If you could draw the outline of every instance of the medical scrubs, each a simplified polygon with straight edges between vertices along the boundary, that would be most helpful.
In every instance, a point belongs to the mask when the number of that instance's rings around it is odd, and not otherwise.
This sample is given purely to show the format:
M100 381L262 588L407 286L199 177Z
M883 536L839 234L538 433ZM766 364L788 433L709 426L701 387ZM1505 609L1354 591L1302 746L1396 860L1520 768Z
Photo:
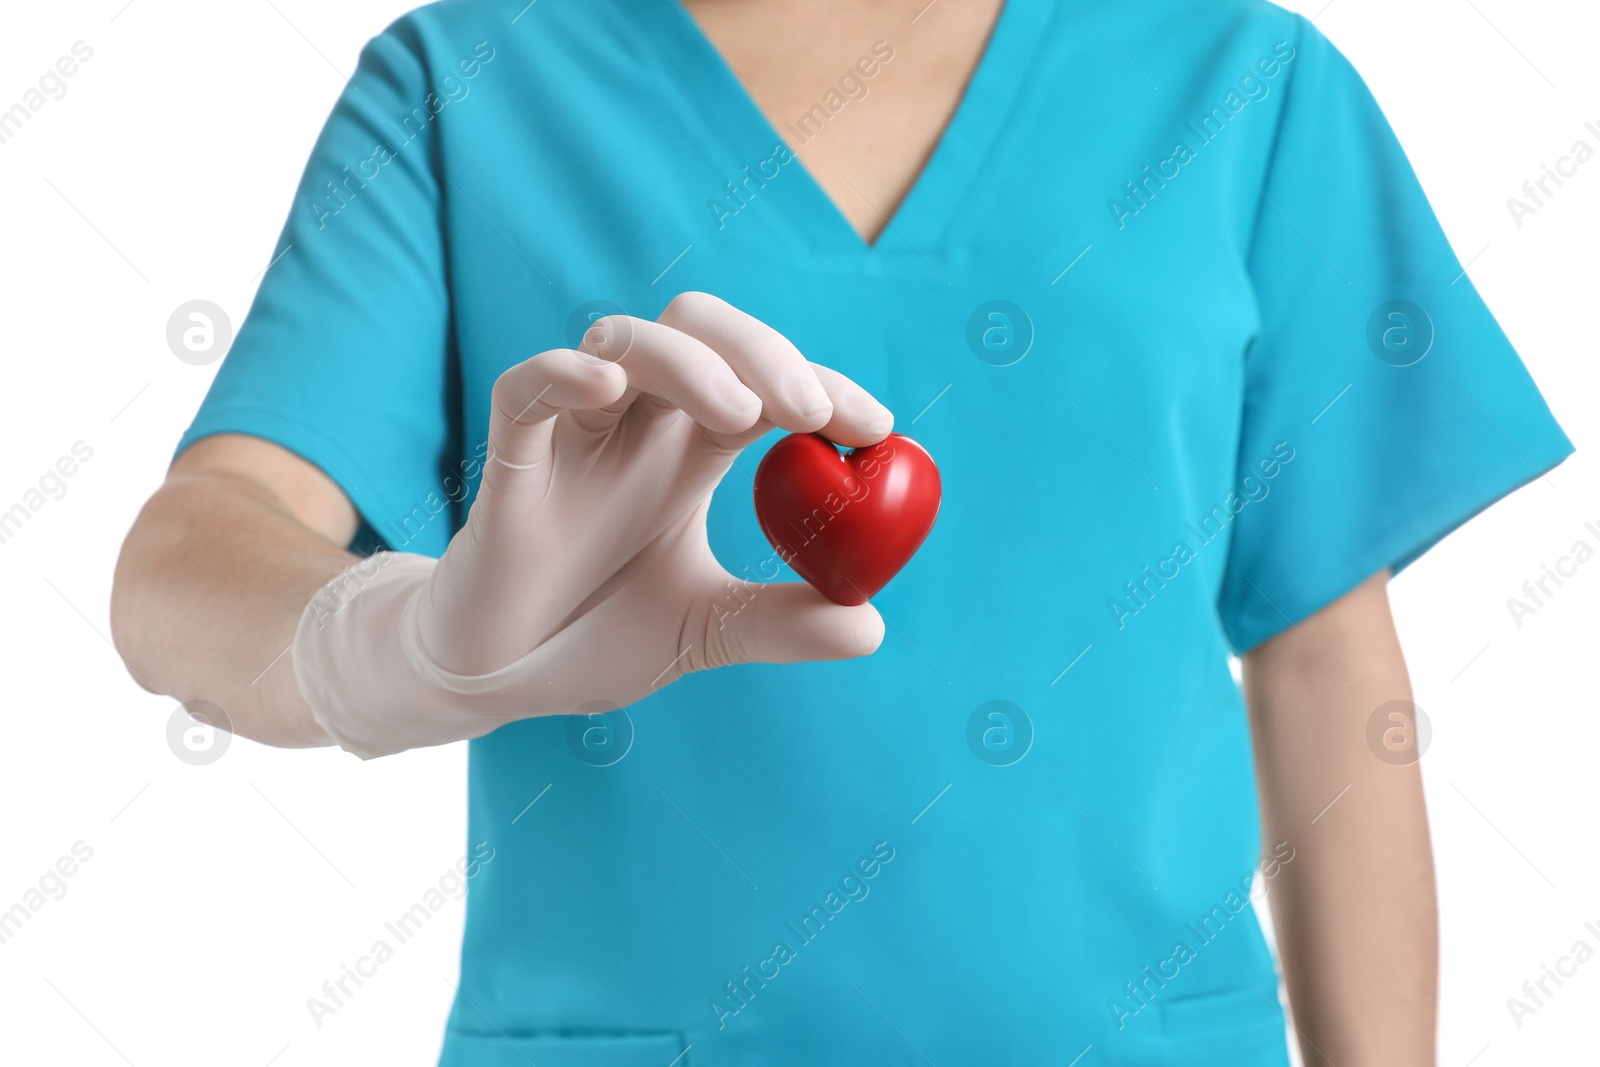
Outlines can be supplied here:
M1288 1058L1274 962L1247 901L1252 874L1317 846L1315 825L1260 843L1251 747L1229 658L1288 628L1385 567L1401 568L1479 510L1558 463L1572 448L1450 247L1382 113L1350 64L1305 19L1256 0L1008 0L945 136L877 242L862 241L796 154L921 43L918 24L875 44L804 115L763 117L736 73L672 0L465 0L422 7L371 41L317 144L251 311L181 447L212 433L252 433L304 456L344 488L365 521L362 545L438 555L471 506L497 374L542 350L573 345L592 318L617 309L652 319L678 291L707 290L759 317L881 398L942 468L944 506L925 546L875 600L889 626L880 651L856 662L739 666L695 674L624 710L517 722L470 744L470 840L494 846L471 884L459 990L443 1046L447 1067L776 1067L1013 1064L1284 1065ZM754 520L750 478L774 434L746 451L715 493L708 524L713 550L732 573L771 578L774 554Z

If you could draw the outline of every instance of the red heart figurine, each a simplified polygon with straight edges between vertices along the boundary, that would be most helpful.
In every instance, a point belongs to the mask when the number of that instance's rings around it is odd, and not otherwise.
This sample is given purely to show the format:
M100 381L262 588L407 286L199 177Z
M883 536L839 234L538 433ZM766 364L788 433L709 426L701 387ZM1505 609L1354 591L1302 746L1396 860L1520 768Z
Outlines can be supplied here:
M912 439L894 433L876 445L842 452L819 434L793 434L779 441L764 457L753 480L756 516L765 536L792 569L831 600L848 606L867 602L905 565L930 532L940 505L942 481L930 454Z

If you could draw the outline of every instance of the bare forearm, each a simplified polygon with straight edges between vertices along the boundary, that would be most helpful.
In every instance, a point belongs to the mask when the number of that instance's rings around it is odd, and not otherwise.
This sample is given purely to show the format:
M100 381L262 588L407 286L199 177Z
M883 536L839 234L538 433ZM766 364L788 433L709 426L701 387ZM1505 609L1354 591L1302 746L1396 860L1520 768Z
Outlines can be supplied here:
M148 689L184 701L204 699L222 708L236 733L265 743L289 747L329 744L298 690L288 650L302 609L316 590L355 558L297 521L271 492L245 479L211 470L176 475L149 501L125 543L117 567L112 603L112 626L115 643L133 675Z
M1430 1065L1434 1062L1438 935L1432 855L1419 769L1407 752L1381 759L1368 742L1368 722L1377 709L1391 701L1409 701L1412 694L1380 579L1374 579L1339 603L1251 653L1246 659L1246 683L1255 737L1264 840L1291 842L1296 854L1270 885L1270 900L1295 1022L1307 1065Z

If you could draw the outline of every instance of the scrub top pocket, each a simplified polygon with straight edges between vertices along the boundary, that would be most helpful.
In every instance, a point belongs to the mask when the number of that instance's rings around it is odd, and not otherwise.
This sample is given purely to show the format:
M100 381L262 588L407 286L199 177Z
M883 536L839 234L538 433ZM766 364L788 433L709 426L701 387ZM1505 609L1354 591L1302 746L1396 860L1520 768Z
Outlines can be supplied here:
M1264 1028L1280 1032L1286 1025L1283 1014L1256 989L1248 987L1180 997L1157 1003L1162 1035L1170 1038L1189 1039L1243 1033Z
M683 1035L672 1032L629 1034L589 1034L569 1031L519 1034L483 1033L451 1029L439 1067L526 1067L530 1063L543 1067L687 1067L692 1063Z
M1285 1034L1288 1025L1281 1011L1261 994L1276 996L1276 984L1261 991L1248 987L1181 997L1157 1004L1161 1035L1171 1045L1163 1062L1181 1062L1192 1067L1254 1065L1286 1065Z

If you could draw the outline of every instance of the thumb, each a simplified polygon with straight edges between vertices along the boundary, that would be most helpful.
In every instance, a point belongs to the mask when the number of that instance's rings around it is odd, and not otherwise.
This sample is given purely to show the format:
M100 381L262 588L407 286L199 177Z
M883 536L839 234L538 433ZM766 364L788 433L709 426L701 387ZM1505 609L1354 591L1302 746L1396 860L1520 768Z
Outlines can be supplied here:
M704 656L694 656L696 670L738 663L786 663L857 658L871 654L879 647L885 632L884 620L870 604L851 606L836 604L805 583L755 583L729 579L723 596L712 606L705 628Z

